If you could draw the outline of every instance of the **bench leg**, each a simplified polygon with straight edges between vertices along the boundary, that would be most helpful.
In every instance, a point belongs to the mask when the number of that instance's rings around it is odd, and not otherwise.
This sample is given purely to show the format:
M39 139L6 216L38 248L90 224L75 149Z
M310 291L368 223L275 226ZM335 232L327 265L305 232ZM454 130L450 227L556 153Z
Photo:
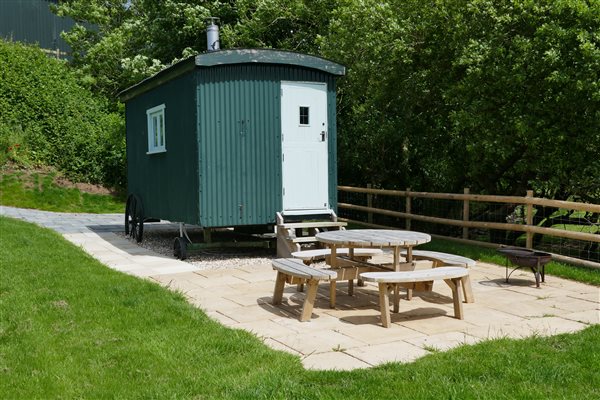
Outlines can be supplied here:
M331 280L330 283L330 308L335 309L336 305L336 282L335 280Z
M273 297L272 304L277 305L281 303L285 284L286 276L285 274L279 271L278 270L276 280Z
M379 299L380 305L381 321L384 328L389 328L391 321L389 305L389 285L386 283L379 283Z
M474 303L474 296L472 290L470 278L469 276L466 276L462 278L463 291L464 297L464 301L467 303Z
M351 278L351 280L348 280L348 294L349 296L353 296L354 294L354 282Z
M307 283L307 291L305 300L303 305L301 314L300 321L304 322L306 321L310 321L314 304L316 297L318 286L318 280L309 280Z
M301 283L297 285L297 291L299 292L303 292L304 288L304 284L302 283Z
M394 296L393 301L394 299L393 306L393 311L394 313L398 313L399 312L400 294L400 285L398 284L394 284Z
M462 278L454 278L456 279L446 280L445 281L452 290L452 294L454 306L454 310L455 318L460 319L464 319L463 313L462 300L462 286L461 282Z

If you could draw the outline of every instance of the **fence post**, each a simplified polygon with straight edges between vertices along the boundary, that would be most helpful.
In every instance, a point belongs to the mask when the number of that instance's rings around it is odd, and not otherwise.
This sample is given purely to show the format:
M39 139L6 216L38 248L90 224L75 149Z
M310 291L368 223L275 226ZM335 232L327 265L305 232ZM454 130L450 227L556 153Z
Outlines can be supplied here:
M468 199L463 200L463 221L468 222L469 220L470 208L470 204ZM469 237L469 229L466 225L465 227L464 225L462 235L463 239L468 239ZM464 194L466 195L470 194L470 188L464 188Z
M411 203L410 188L407 188L406 190L407 194L406 199L406 203L405 210L407 214L411 214ZM411 219L412 218L408 217L406 219L406 230L411 230Z
M373 196L371 193L367 193L367 207L372 208L373 206ZM373 222L373 214L370 210L367 215L367 222L370 224L374 223ZM370 189L372 188L372 184L368 183L370 184L367 184L367 188Z
M526 208L526 224L529 226L533 225L533 206L530 202ZM526 232L526 248L528 249L532 249L533 247L533 232ZM533 190L527 190L526 195L527 198L532 198L533 196Z

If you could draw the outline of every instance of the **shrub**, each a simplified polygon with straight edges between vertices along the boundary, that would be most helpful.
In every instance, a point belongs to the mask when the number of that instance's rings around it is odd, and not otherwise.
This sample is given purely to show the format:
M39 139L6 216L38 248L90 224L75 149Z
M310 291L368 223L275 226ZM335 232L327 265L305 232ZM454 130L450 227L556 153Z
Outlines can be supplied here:
M110 110L108 101L95 95L78 81L77 77L64 62L47 57L39 48L0 40L0 144L1 148L0 163L10 160L22 164L29 163L51 165L62 171L71 179L114 186L124 186L125 172L124 120L123 115Z

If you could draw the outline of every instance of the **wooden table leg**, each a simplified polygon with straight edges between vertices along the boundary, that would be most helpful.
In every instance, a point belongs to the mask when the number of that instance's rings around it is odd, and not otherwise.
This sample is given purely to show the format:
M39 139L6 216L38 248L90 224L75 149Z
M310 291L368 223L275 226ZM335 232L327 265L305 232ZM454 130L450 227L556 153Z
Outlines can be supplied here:
M304 322L306 321L310 321L314 304L316 297L318 286L318 280L308 280L307 284L307 288L306 297L303 305L301 314L300 321Z
M337 266L337 246L333 244L330 245L330 249L331 251L330 254L330 267L332 268L336 268Z
M353 296L354 294L354 281L355 280L352 279L348 280L348 294L349 296ZM354 249L353 247L349 247L349 255L350 259L354 259Z
M394 247L394 268L395 272L400 270L399 264L400 256L400 248L401 247L398 246ZM407 248L407 252L406 261L407 263L412 262L412 249L413 248L409 247ZM412 300L413 294L413 290L409 288L407 288L407 300ZM395 291L396 295L399 295L399 288L397 285Z
M389 285L386 283L379 283L379 295L380 307L381 319L383 327L387 328L391 325L391 320L389 306Z
M461 278L463 287L464 301L467 303L474 303L474 296L472 290L470 278L469 276L464 276L466 277Z

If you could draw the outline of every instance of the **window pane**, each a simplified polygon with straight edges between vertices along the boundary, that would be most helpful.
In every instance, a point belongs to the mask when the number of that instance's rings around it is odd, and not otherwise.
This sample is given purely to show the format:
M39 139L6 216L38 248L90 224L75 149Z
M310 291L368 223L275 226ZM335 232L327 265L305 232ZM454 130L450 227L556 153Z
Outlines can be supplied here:
M164 147L164 117L162 113L160 114L159 115L159 136L160 146L161 148Z
M166 151L165 146L166 141L165 124L165 105L160 105L147 110L146 111L147 118L148 152L153 153L162 152Z
M304 106L300 106L299 111L299 121L300 125L309 125L309 107Z
M158 147L158 123L156 115L155 117L154 115L152 119L153 123L153 133L154 139L153 146L154 148Z

